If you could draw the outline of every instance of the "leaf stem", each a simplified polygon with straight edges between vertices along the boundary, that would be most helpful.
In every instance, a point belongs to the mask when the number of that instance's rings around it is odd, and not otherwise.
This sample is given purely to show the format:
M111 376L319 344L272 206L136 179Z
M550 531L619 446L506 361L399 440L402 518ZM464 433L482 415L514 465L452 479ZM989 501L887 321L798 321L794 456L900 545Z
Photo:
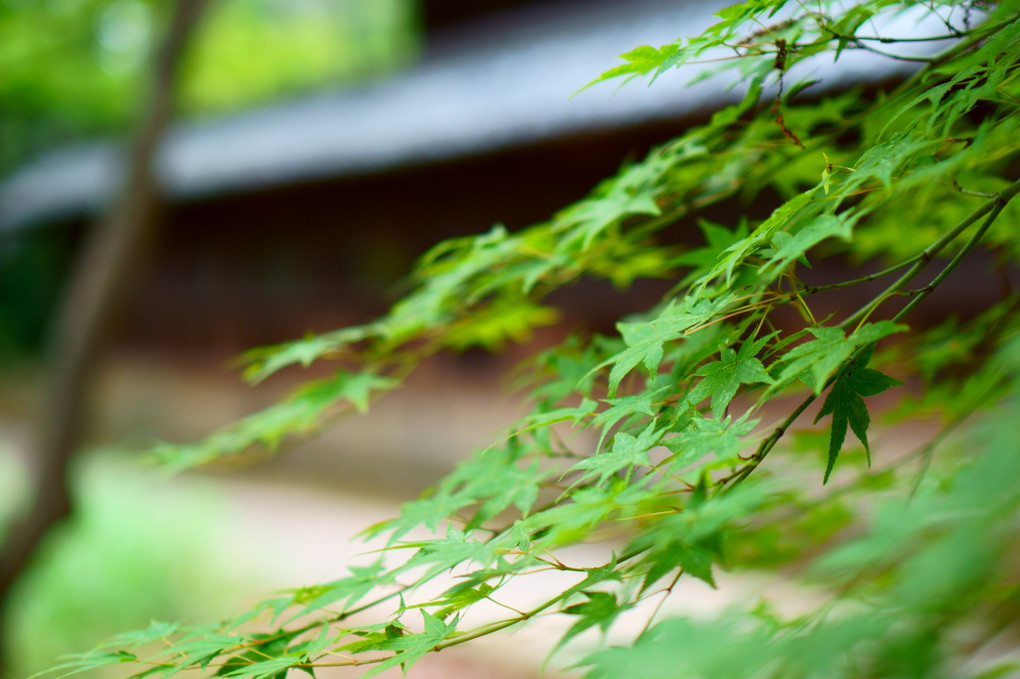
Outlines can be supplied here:
M983 238L992 224L1004 208L1010 198L1020 190L1020 181L1013 185L1016 190L1008 197L1004 194L997 197L993 202L994 206L983 223L965 245L930 283L918 291L907 305L893 317L893 321L898 321L906 315L937 288Z

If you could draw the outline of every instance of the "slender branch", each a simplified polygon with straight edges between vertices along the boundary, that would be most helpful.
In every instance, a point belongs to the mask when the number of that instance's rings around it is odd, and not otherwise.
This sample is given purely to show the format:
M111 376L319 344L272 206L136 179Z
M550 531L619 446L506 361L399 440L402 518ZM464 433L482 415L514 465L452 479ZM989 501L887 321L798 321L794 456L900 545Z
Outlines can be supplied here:
M857 41L872 41L886 44L901 43L918 43L957 40L962 36L955 34L946 34L937 36L921 37L892 37L870 36L863 36L856 35L852 38Z
M645 635L651 627L655 619L661 610L666 601L671 595L676 585L684 572L682 567L677 570L676 575L668 586L660 591L663 595L656 605L653 611L649 616L638 637L639 638Z
M924 254L918 254L880 271L853 279L835 283L816 286L805 286L800 289L801 294L812 295L819 292L845 288L872 281L892 274L920 260Z
M911 62L930 64L935 61L935 57L922 57L903 55L898 55L883 51L865 44L857 43L855 46L859 49L898 61Z
M975 211L923 251L916 256L916 260L911 268L898 279L872 300L856 312L840 323L839 327L845 328L849 327L870 314L874 309L891 296L904 289L907 283L915 277L950 243L977 221L994 210L996 215L1002 210L998 206L1003 205L1014 197L1020 190L1020 181L1016 181L1007 189Z
M917 293L911 301L893 317L893 321L901 320L940 285L979 242L1009 201L1020 192L1020 179L962 222L920 254L913 268L880 295L838 326L843 328L847 327L855 320L876 307L893 294L899 291L949 243L982 216L988 215L979 229L930 284ZM749 462L734 474L720 481L720 489L735 486L749 476L760 464L799 417L818 397L822 391L836 381L843 370L859 356L866 347L861 347L844 362L843 367L828 379L819 394L811 393L786 417L780 425L763 440Z
M924 68L919 69L893 90L892 96L908 91L922 78L930 73L931 68L945 64L973 48L990 36L1012 23L1015 19L1011 18L989 25L983 25L979 28L973 29L971 33L948 49L938 55Z
M724 480L723 487L727 481L731 488L742 481L755 470L803 412L812 404L817 397L813 392L801 402L768 437L763 440L749 462L734 475Z
M1010 198L1020 190L1020 181L1013 185L1012 195L1007 196L1005 192L993 201L994 207L978 230L942 271L926 286L920 290L906 306L892 318L895 322L905 316L937 288L983 238Z

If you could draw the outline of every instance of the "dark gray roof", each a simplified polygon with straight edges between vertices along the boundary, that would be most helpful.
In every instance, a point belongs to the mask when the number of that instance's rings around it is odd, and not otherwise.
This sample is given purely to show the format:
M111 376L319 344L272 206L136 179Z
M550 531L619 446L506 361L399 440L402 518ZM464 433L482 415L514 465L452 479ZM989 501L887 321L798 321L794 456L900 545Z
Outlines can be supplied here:
M168 134L158 158L159 173L170 198L183 199L380 170L494 150L569 134L637 124L645 120L681 116L738 97L713 80L686 86L698 66L684 74L665 74L651 88L636 82L618 90L615 83L602 84L570 97L577 89L619 61L614 56L642 44L665 44L682 35L695 35L714 22L712 13L729 3L723 0L683 3L676 0L634 0L604 4L593 1L536 7L491 17L451 35L419 64L385 81L350 90L317 95L219 119L180 122ZM92 212L107 200L117 182L118 144L100 141L54 151L23 167L0 185L0 230ZM837 64L811 63L828 88L886 76L912 66L863 53L847 54ZM913 35L920 29L909 23Z

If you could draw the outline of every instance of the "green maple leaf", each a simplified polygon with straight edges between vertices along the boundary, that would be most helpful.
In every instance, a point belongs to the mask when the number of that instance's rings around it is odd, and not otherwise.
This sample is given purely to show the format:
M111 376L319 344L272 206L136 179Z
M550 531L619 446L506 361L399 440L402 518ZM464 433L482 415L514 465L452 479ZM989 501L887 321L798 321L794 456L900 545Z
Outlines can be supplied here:
M598 474L598 483L604 483L607 478L624 469L631 470L635 467L650 465L649 451L658 444L663 432L654 430L657 422L653 421L636 437L624 432L615 435L612 448L606 452L596 454L576 464L571 470L586 470L586 474L579 479L578 484L594 475Z
M514 431L514 436L530 431L546 427L559 422L571 421L576 425L579 421L593 413L597 408L597 402L585 397L577 407L563 407L550 410L540 411L525 417Z
M291 618L298 617L326 607L335 605L350 606L364 597L374 588L385 582L391 581L391 577L384 572L383 564L381 560L367 566L348 566L351 575L322 585L294 590L293 603L298 604L305 603L305 607Z
M424 627L422 632L414 634L397 633L377 644L371 650L384 650L395 651L394 655L387 658L362 676L367 678L378 674L392 667L400 666L404 672L425 655L434 650L436 646L454 633L459 617L454 617L448 624L428 612L421 610Z
M327 388L313 395L330 400L347 399L359 413L363 414L368 411L370 397L374 392L391 390L399 385L399 381L391 378L381 376L367 370L359 372L350 373L343 371L339 371ZM312 393L306 395L312 397Z
M286 653L288 646L294 637L294 633L275 634L253 634L250 649L229 659L220 666L213 676L240 677L254 677L258 679L283 679L288 668L301 662L301 656Z
M557 645L557 649L563 646L571 639L589 628L597 625L603 632L607 632L620 613L632 607L633 603L619 602L614 594L600 591L586 592L582 593L588 597L587 601L570 606L562 611L567 614L579 616L579 618L566 633Z
M670 64L674 63L680 44L670 43L657 48L650 45L643 45L618 56L626 62L614 67L583 87L578 92L582 91L600 82L617 77L626 76L628 81L636 77L655 71L660 72Z
M698 269L710 269L718 259L719 253L728 249L748 236L748 225L744 219L732 230L724 226L716 224L704 219L700 219L698 225L702 232L706 242L705 246L687 251L675 258L674 263L680 266L689 266Z
M664 356L664 344L678 339L723 311L733 300L735 295L728 293L713 299L687 297L679 305L671 301L655 319L637 322L620 322L616 326L628 348L602 363L599 368L612 363L609 378L609 398L615 397L618 386L623 377L639 364L643 364L650 374L654 374Z
M376 328L372 324L352 327L319 335L310 335L304 338L269 347L263 347L247 351L240 357L240 361L246 365L243 375L247 381L256 384L273 374L290 365L300 365L306 368L318 359L343 350L350 345L366 339L374 335Z
M737 456L746 445L742 438L750 433L757 424L759 420L748 420L746 414L735 421L730 417L714 419L703 417L696 417L677 435L662 441L662 445L675 454L669 466L670 473L676 473L714 452L719 463Z
M459 584L447 590L435 603L444 604L443 608L437 611L436 616L441 620L455 612L469 607L474 604L487 598L494 591L494 587L485 582L473 587L471 582Z
M747 237L739 240L718 255L715 266L701 278L703 286L720 276L724 276L727 286L731 282L735 268L759 249L768 245L775 234L784 227L788 227L803 216L800 211L811 203L812 193L808 192L798 195L778 208ZM810 210L818 210L816 205Z
M646 215L659 216L661 212L651 191L632 193L624 188L620 188L603 197L590 199L579 203L561 215L565 223L575 222L576 226L565 237L565 242L572 243L577 240L582 240L581 251L587 250L601 232L611 225L631 216L638 215Z
M611 407L594 417L591 424L603 426L595 452L600 451L605 438L612 427L622 419L635 415L643 415L654 418L656 413L655 402L665 395L670 387L665 386L655 389L650 389L637 394L603 400Z
M702 366L695 374L703 378L691 392L689 399L692 404L696 404L711 394L711 405L713 414L717 417L722 413L735 395L741 384L750 384L761 383L772 384L774 380L765 369L761 361L755 357L763 347L776 333L773 333L756 341L744 342L737 351L728 347L721 350L720 360Z
M824 240L837 237L850 242L854 226L862 214L858 213L849 215L822 214L810 221L802 228L794 234L784 231L775 232L771 241L774 248L761 254L769 258L760 271L781 271L794 261L799 261L810 268L805 254L813 247Z
M467 524L468 528L478 527L511 505L515 506L523 515L527 515L538 497L539 483L544 478L537 460L525 469L505 465L498 473L494 464L492 474L485 485L477 484L474 489L481 496L488 490L489 497L482 505Z
M831 431L827 463L823 483L827 483L839 452L845 440L848 426L864 446L870 463L870 451L867 436L867 430L870 424L870 417L863 397L876 395L903 383L867 366L875 348L870 347L841 374L837 377L821 409L815 419L815 424L826 415L832 414Z
M472 533L457 530L452 525L448 525L445 537L437 539L394 543L388 549L416 549L415 553L402 565L392 571L394 573L405 572L422 565L430 565L427 573L434 574L453 569L459 565L475 562L481 564L491 563L493 556L493 547L490 543L472 538Z
M546 381L532 392L532 398L538 403L555 403L575 393L585 396L590 395L594 378L593 370L598 363L599 355L593 346L581 346L576 338L570 338L564 346L544 352L536 357L535 365L541 371L542 379Z
M896 324L890 321L881 321L863 325L846 337L843 329L836 327L818 327L807 329L816 339L798 345L785 354L777 363L782 367L773 385L766 394L770 395L795 378L799 378L814 389L816 395L821 393L830 377L858 348L873 343L886 336L907 330L906 326Z
M682 568L685 573L717 588L712 569L713 555L718 556L720 549L720 536L713 536L713 539L707 540L702 544L689 544L681 540L672 541L662 547L647 554L643 562L649 566L642 583L642 591L645 591L661 578L678 567Z

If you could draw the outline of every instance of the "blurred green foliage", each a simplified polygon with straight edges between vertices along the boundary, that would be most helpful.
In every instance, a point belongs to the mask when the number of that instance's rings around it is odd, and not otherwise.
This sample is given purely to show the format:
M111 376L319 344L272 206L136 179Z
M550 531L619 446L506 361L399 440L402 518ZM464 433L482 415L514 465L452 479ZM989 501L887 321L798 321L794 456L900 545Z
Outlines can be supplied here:
M44 149L92 135L123 133L146 100L144 89L150 57L164 30L172 3L165 0L0 0L0 177ZM389 72L412 61L417 53L417 16L415 0L212 0L185 61L178 99L182 114L194 116L224 113L319 89L341 86ZM38 347L66 264L65 245L59 233L0 235L0 357Z
M69 648L85 648L126 627L144 626L152 619L195 619L223 614L236 604L245 586L244 572L228 571L227 559L216 561L213 538L223 530L214 494L192 486L172 488L158 487L155 479L142 477L114 455L91 456L77 475L78 512L73 522L53 535L35 568L26 575L12 601L12 648L17 651L10 669L20 678L51 665Z
M122 129L146 99L138 92L144 83L147 61L168 17L171 4L163 0L0 0L0 139L0 174L7 171L40 148L84 135ZM182 89L182 107L189 115L236 109L317 87L345 83L395 68L411 60L416 52L416 12L412 0L220 0L213 2L188 57Z
M183 84L182 103L187 111L200 112L230 109L328 83L346 82L387 72L408 62L416 52L414 14L408 0L374 0L370 2L351 0L230 0L216 4L205 21L190 59Z

